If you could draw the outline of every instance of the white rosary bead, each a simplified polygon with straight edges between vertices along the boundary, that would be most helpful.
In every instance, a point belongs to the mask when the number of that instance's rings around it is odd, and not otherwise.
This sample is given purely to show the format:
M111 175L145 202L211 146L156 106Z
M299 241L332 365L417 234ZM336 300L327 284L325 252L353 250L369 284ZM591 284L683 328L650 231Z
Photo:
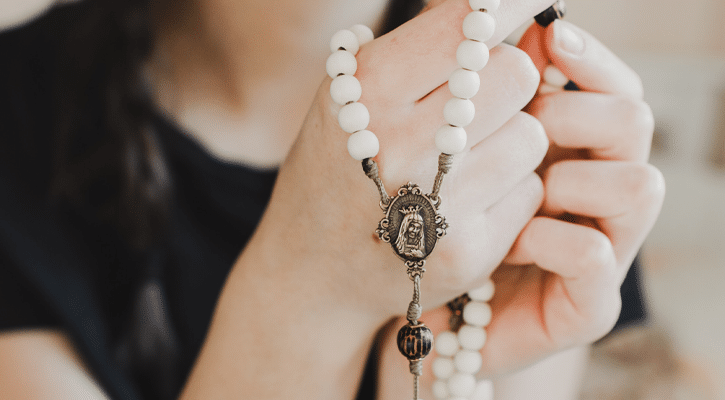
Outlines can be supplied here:
M485 43L470 40L464 40L459 44L456 54L456 58L460 67L466 69L473 71L479 71L485 67L489 59L489 50Z
M479 400L494 400L494 389L492 381L488 380L480 380L477 384L473 394L472 398Z
M469 99L476 95L480 88L480 77L477 72L459 68L454 71L449 78L448 87L453 96L463 99Z
M360 44L357 35L351 31L346 29L344 29L337 32L332 36L330 44L330 48L332 52L342 49L348 51L354 55L356 55L359 49Z
M460 345L463 349L476 351L480 350L484 347L486 340L487 336L486 331L479 327L474 326L465 324L459 329L458 334L458 341Z
M488 13L477 11L472 11L464 18L462 29L465 37L471 40L482 42L489 40L493 35L495 33L496 23L493 17Z
M448 331L444 331L439 334L435 339L435 349L438 354L442 356L448 356L453 357L459 348L457 337L453 332Z
M475 301L471 301L464 306L463 313L463 319L467 324L479 327L485 327L490 323L492 316L491 307L486 303Z
M469 0L469 4L473 10L480 10L484 9L488 11L496 11L500 4L500 0Z
M331 81L330 92L332 98L337 104L344 105L351 102L355 102L360 99L362 92L362 88L360 82L353 75L340 75Z
M467 134L464 128L447 125L443 125L437 132L435 138L435 143L439 151L445 154L453 155L461 153L465 148L467 140Z
M379 151L379 142L377 137L373 132L366 130L361 130L354 133L349 137L347 145L349 153L353 159L360 161L364 160L366 158L371 158L376 156Z
M472 394L475 389L476 381L474 376L467 373L459 372L452 375L448 380L448 389L451 396L457 396L466 398Z
M334 79L340 75L354 75L357 70L357 61L354 55L348 51L338 50L332 53L328 58L326 62L326 69L329 76Z
M495 287L493 281L489 279L484 285L478 288L468 292L468 296L473 300L483 302L487 302L492 299L495 292Z
M443 112L445 121L452 126L460 127L464 127L470 124L473 120L475 116L475 107L472 101L467 99L452 98L445 104Z
M440 400L444 400L448 398L449 394L447 384L447 382L443 380L436 380L432 387L433 396Z
M354 133L366 129L370 120L369 110L361 103L356 102L343 106L338 113L338 123L343 130L348 133Z
M443 380L447 379L455 373L455 367L452 358L444 357L438 357L433 361L432 365L432 369L435 376L439 379Z
M374 40L374 34L372 30L368 27L364 25L360 24L356 24L348 29L353 32L357 37L359 46L362 46L370 41Z
M562 88L569 82L569 78L564 75L555 65L549 64L544 71L543 78L544 82L552 86Z
M476 374L480 369L482 365L482 359L481 355L478 351L468 350L462 350L458 352L454 358L454 365L458 371L470 374Z

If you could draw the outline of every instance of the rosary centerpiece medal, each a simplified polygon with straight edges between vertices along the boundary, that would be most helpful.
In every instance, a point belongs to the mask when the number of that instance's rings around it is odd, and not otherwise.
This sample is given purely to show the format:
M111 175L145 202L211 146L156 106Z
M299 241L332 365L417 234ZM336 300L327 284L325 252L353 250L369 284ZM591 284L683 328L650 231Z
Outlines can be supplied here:
M418 377L422 375L422 360L432 351L434 335L419 319L422 313L420 302L420 282L425 272L426 259L434 249L438 240L444 236L448 227L445 217L438 212L441 201L439 194L444 175L450 171L453 155L442 153L439 157L438 173L435 180L432 193L424 194L419 185L408 183L400 187L395 196L389 197L379 176L377 163L369 157L363 160L363 170L376 184L381 196L380 205L385 215L379 223L376 232L381 240L390 244L394 253L403 260L408 275L414 284L413 298L409 304L406 317L409 322L399 330L397 337L398 350L410 361L410 371L415 377L414 393L417 400Z
M407 316L409 323L400 329L397 338L398 347L402 354L410 361L411 373L418 377L422 371L422 359L432 350L433 334L422 322L418 321L422 311L419 301L420 295L419 283L425 270L426 259L435 247L437 240L445 235L448 226L443 216L437 212L441 201L437 195L434 200L430 195L424 194L418 185L408 183L398 189L397 196L390 198L387 204L381 202L381 206L386 216L380 221L376 232L382 241L390 243L394 253L404 261L409 277L415 283L413 300L410 304Z
M437 212L437 208L440 203L439 199L433 200L429 195L423 194L421 188L417 185L409 183L400 187L396 196L390 199L388 204L381 203L381 207L386 215L379 223L376 233L382 241L390 243L395 254L404 261L411 279L421 275L425 272L425 260L435 247L437 240L445 235L448 226L444 217Z

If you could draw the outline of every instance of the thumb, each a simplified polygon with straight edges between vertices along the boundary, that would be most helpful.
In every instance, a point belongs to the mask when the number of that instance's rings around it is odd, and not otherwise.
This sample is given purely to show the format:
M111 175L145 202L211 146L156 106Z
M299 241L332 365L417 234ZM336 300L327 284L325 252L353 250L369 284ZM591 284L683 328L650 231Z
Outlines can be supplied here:
M586 31L564 20L555 20L548 28L543 28L534 23L526 32L517 46L528 53L541 74L548 63L552 63L583 90L593 92L629 96L640 100L643 96L643 89L641 80L637 73L633 70L603 44Z

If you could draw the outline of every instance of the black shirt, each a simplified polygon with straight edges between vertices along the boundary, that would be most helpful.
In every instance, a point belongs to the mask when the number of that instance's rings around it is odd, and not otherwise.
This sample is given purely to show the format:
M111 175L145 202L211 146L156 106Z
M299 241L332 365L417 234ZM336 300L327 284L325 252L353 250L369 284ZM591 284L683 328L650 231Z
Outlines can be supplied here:
M162 146L173 182L169 232L160 245L142 253L132 250L112 227L84 217L76 211L48 201L46 196L52 170L51 117L53 113L50 89L55 78L52 55L56 44L49 26L55 15L51 14L29 25L0 35L0 181L0 330L39 327L60 328L71 337L98 382L112 398L129 400L142 399L171 399L177 395L197 356L208 328L214 307L229 270L254 230L268 201L276 174L222 162L209 155L202 146L159 114L153 124ZM619 325L641 320L644 314L635 266L630 272L622 289L624 306ZM90 127L97 116L89 115ZM362 386L371 389L367 379Z
M173 183L168 232L161 244L141 253L129 246L112 226L97 221L62 203L49 201L48 190L52 173L52 122L55 110L51 104L57 46L52 30L59 15L53 12L30 24L0 35L0 144L0 330L39 327L59 328L68 333L98 381L113 399L170 399L177 395L198 353L206 334L215 304L231 267L254 230L268 201L276 176L276 171L260 171L219 161L206 152L204 148L159 114L152 123L162 148ZM89 132L97 125L98 115L87 115Z

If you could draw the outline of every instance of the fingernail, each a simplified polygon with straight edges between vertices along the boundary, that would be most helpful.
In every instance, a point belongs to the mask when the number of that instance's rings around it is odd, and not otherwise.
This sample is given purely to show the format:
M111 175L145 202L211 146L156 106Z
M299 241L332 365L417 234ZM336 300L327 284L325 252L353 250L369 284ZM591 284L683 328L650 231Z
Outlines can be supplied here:
M585 43L581 34L566 21L558 20L554 22L554 39L557 46L563 51L572 55L579 56L583 54L585 49Z

